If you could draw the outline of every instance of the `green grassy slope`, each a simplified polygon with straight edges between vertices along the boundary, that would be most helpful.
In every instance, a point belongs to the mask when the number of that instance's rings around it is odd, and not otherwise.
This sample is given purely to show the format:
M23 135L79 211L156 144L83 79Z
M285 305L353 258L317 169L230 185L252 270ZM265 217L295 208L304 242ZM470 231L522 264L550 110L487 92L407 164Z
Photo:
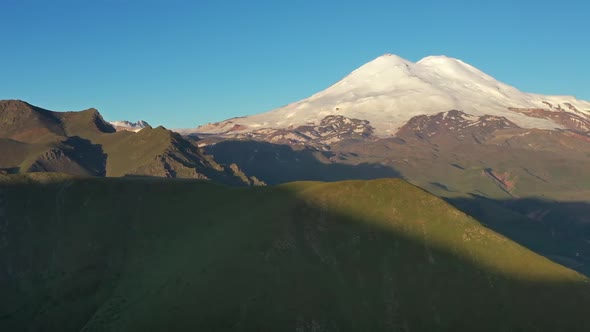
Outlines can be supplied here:
M37 172L56 171L79 175L104 175L104 157L100 146L93 144L90 140L115 131L109 124L104 121L98 112L94 109L78 112L55 112L40 108L19 100L0 100L0 164L0 168L18 172Z
M528 250L487 229L435 196L401 180L350 181L330 183L302 182L273 187L231 189L205 182L185 180L133 179L77 179L50 174L6 177L0 178L0 299L0 330L121 331L227 331L232 330L265 331L582 331L590 329L587 313L590 306L590 286L587 279Z
M536 198L505 200L494 200L475 196L468 198L452 198L447 200L459 209L476 218L487 226L517 242L559 263L590 276L590 231L588 227L590 220L590 204L586 202L571 202L544 200Z
M65 132L67 136L75 136L84 137L92 140L106 133L114 133L115 129L110 124L105 121L97 110L93 108L84 111L64 112L53 112L61 121Z
M353 142L341 142L332 147L334 152L345 154L347 163L381 163L398 171L403 178L435 194L446 197L465 197L468 192L496 199L505 199L545 195L549 198L561 200L590 200L590 157L590 141L571 138L566 133L546 134L542 136L526 136L526 141L521 136L519 142L501 136L483 144L471 144L460 142L445 145L409 139L404 141L393 139L386 139L364 144ZM505 183L493 181L492 175Z
M137 133L125 132L120 132L113 135L106 135L98 139L105 151L110 157L107 163L107 174L110 176L122 176L126 174L133 174L134 170L156 162L157 156L164 154L171 143L170 137L171 132L162 128L155 129L147 128Z

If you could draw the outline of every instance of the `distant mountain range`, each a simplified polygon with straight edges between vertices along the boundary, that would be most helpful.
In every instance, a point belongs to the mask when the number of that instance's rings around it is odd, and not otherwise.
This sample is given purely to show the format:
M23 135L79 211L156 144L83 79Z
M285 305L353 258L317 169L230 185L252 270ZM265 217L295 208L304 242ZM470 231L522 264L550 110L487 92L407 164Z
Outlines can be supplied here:
M125 130L130 131L137 132L146 127L150 127L150 126L146 121L140 120L136 122L132 122L123 120L124 121L110 121L109 123L118 131Z

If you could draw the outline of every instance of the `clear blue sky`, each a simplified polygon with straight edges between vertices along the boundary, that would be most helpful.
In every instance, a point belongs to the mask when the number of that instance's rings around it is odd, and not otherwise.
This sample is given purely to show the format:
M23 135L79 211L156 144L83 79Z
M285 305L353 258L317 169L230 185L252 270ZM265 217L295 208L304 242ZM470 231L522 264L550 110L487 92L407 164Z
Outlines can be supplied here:
M205 0L191 1L71 0L0 0L0 99L22 99L39 106L54 110L79 110L95 106L108 120L125 119L145 119L153 125L162 124L170 128L187 127L237 116L263 112L306 97L325 88L361 65L384 53L395 53L414 62L427 55L446 55L462 59L495 77L524 91L551 94L570 94L590 101L590 1L505 1L407 1L255 0L241 1Z

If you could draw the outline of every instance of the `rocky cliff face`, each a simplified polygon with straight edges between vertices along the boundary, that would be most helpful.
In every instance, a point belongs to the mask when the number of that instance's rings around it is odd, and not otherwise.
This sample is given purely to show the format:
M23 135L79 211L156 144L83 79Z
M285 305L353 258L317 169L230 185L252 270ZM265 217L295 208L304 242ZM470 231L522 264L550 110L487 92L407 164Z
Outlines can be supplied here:
M136 132L146 127L150 127L150 126L146 121L142 120L140 120L136 122L133 122L124 120L122 121L111 121L110 124L118 131L131 131Z

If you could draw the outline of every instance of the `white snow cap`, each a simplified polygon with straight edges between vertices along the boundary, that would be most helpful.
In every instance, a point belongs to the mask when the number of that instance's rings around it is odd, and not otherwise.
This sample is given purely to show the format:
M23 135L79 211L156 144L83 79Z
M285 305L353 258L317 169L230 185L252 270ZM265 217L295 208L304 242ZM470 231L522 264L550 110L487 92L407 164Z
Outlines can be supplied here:
M263 128L283 128L311 123L317 123L326 116L336 114L369 121L376 130L376 134L384 136L392 135L413 116L424 114L433 114L454 109L477 115L487 114L506 117L522 127L552 129L561 127L550 120L533 118L519 113L509 111L507 107L530 108L547 108L546 101L554 105L569 103L581 111L590 114L590 102L578 100L571 96L547 96L522 92L515 88L499 81L463 61L445 56L428 56L415 63L392 54L385 54L365 64L325 90L302 100L268 112L230 120L235 124L243 126L240 132ZM190 131L205 133L219 133L227 131L227 126L220 123L202 126Z
M142 120L140 120L136 122L132 122L124 120L120 121L114 121L108 122L112 125L119 130L125 130L137 132L146 127L150 125L146 121Z

